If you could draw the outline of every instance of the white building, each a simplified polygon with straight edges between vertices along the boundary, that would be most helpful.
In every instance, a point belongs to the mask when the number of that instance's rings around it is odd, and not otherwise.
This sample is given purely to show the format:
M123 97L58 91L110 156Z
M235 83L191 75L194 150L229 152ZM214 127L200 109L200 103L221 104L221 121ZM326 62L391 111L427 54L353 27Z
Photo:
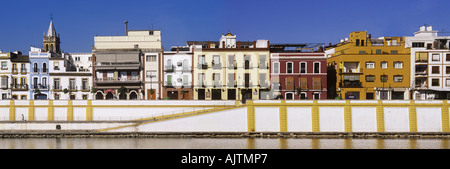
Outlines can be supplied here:
M49 99L57 100L62 99L83 100L92 99L91 89L92 85L92 74L91 63L89 59L90 54L63 54L64 57L53 57L49 59L49 63L50 81L52 86Z
M406 47L411 49L411 78L412 98L415 100L440 99L450 99L450 52L449 48L450 36L438 36L438 31L432 29L432 26L422 26L419 31L414 33L414 36L410 37L406 37Z
M189 100L193 99L192 84L192 63L193 53L190 47L172 47L172 51L165 51L163 54L163 62L164 74L163 78L164 82L163 93L163 98L167 98L175 100Z
M11 98L11 87L9 83L11 79L10 75L11 73L12 68L11 67L12 65L10 60L11 56L11 53L1 53L0 51L0 95L1 95L0 99L2 100L6 100Z

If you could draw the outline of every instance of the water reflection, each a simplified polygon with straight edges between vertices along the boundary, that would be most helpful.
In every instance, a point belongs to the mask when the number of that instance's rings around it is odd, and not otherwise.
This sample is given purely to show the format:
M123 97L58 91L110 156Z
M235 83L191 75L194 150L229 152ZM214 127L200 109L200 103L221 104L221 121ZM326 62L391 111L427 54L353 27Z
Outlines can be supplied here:
M311 139L307 138L297 139L290 138L286 139L260 138L20 138L16 139L0 139L0 149L449 149L448 139L321 139Z

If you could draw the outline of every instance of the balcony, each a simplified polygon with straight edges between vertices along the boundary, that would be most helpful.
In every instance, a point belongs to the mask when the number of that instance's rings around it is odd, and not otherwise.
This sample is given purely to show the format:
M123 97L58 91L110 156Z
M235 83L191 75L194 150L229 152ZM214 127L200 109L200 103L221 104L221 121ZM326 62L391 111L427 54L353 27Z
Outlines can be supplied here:
M164 87L171 88L173 88L174 87L172 82L170 81L165 81L164 83Z
M11 84L11 90L12 90L21 91L19 90L23 91L28 90L28 84Z
M427 89L428 87L427 83L421 82L417 82L419 83L415 83L415 88L418 89Z
M205 88L205 84L204 81L197 81L197 83L196 87L198 87Z
M234 63L230 63L229 61L228 65L228 69L235 69L236 71L237 67L237 64L235 60Z
M57 85L53 85L52 88L52 90L62 90L62 86Z
M86 85L82 85L80 88L81 91L90 91L90 86Z
M227 87L237 87L237 81L227 81Z
M281 86L280 83L272 83L272 89L275 91L280 91L281 90Z
M38 68L34 68L33 71L30 72L30 74L39 74L39 69Z
M111 77L105 78L97 78L95 79L96 83L140 83L141 81L139 80L139 76L135 77L127 77L115 78Z
M33 89L45 90L49 90L50 85L49 87L49 85L45 85L37 84L35 85L33 84L31 85Z
M101 63L96 63L98 64L94 66L96 70L139 70L141 67L140 63L107 63L103 62Z
M258 86L258 87L263 88L268 88L269 87L269 83L266 81L262 81L264 82L259 81Z
M201 63L203 64L198 64L197 67L199 69L208 69L208 64L206 63Z
M183 72L188 72L192 71L191 67L187 66L183 66L182 71Z
M20 72L20 74L27 74L27 69L26 68L22 68Z
M167 65L164 67L164 71L168 72L172 72L175 71L175 66L173 65Z
M212 68L215 69L222 69L222 64L221 63L215 64L217 63L212 62Z
M222 81L216 81L218 80L214 81L213 85L215 86L213 87L222 87Z
M359 81L343 81L342 83L342 80L339 84L339 87L344 88L360 88L362 87L362 83Z
M14 74L18 74L18 69L16 68L12 68L11 73Z
M258 68L261 69L268 69L269 68L269 64L265 62L261 62L258 64Z

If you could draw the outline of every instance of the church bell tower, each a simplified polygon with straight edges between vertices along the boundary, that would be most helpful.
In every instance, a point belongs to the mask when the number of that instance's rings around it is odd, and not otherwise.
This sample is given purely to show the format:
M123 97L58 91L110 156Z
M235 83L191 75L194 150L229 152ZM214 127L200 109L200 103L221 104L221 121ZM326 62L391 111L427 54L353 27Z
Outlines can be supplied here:
M60 37L56 32L53 24L53 20L51 18L51 21L48 30L45 35L43 39L43 50L44 52L59 53L61 52L60 47Z

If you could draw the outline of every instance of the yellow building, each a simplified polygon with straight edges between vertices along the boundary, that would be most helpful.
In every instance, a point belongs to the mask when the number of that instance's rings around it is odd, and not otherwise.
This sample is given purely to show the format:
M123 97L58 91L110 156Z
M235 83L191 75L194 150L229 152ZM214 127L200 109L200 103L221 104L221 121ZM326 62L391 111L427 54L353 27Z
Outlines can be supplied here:
M220 41L187 41L188 46L193 46L193 84L194 100L243 100L250 99L255 100L267 98L269 91L269 79L270 75L269 62L269 44L268 40L259 40L251 42L236 42L236 36L229 33L220 37Z
M352 99L371 100L375 99L390 100L409 100L410 74L410 50L405 48L405 37L389 37L371 38L371 34L367 35L367 31L357 31L349 34L349 38L341 41L333 48L327 50L328 56L327 63L330 69L335 70L336 76L335 80L336 90L336 95L344 99Z

